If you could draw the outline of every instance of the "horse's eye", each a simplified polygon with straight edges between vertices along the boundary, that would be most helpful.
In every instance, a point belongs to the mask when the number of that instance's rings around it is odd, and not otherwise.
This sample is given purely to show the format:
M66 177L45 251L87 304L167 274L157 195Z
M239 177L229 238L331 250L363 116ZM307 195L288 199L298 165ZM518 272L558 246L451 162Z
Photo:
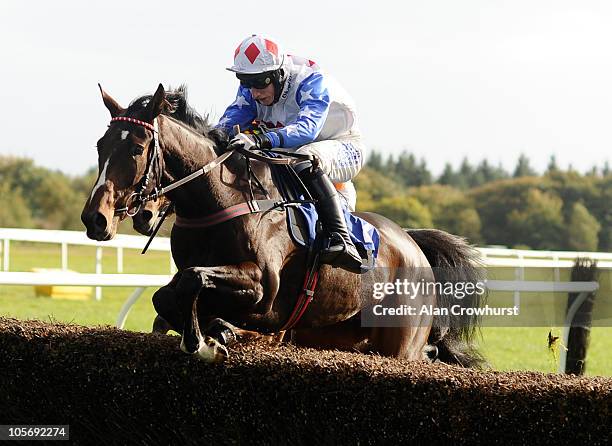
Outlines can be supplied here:
M138 156L143 154L144 153L144 149L142 146L138 145L134 145L131 151L133 156Z

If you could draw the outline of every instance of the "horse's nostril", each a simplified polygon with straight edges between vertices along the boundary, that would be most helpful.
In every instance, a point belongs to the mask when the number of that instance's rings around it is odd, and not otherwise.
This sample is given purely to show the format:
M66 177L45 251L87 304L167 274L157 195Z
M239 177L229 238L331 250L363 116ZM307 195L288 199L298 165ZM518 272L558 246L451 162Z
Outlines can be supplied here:
M102 214L98 212L95 216L93 220L94 226L99 230L105 230L107 225L107 221L105 216Z
M153 212L149 210L146 210L142 211L142 216L145 221L149 221L153 219Z

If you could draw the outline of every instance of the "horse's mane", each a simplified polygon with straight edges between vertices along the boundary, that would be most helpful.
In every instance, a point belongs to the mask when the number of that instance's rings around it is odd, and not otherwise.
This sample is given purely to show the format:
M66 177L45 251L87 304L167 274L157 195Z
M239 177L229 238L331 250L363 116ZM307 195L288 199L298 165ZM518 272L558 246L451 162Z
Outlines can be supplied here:
M227 146L229 141L229 137L223 129L213 127L209 122L208 115L201 116L194 108L190 106L187 100L187 86L183 84L173 90L170 88L165 95L166 103L162 110L162 114L172 117L185 124L198 133L212 139L218 149L224 150ZM152 95L144 95L131 102L127 110L127 114L135 113L145 108L148 103L152 98Z

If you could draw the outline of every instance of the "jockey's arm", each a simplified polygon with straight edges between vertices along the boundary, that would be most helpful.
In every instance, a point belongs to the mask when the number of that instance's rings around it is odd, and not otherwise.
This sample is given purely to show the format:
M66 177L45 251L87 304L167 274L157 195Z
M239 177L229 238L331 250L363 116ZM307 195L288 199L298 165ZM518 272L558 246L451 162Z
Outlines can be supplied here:
M252 121L256 118L257 112L257 108L255 100L253 99L249 89L239 86L235 101L227 108L216 127L225 129L230 135L232 133L234 125L239 125L241 129L245 130L251 128Z
M322 74L317 72L303 80L297 91L297 102L300 108L297 119L292 122L286 123L284 127L270 131L265 134L271 142L273 148L283 147L284 148L294 148L311 143L316 139L322 129L328 114L330 103L330 99L328 91L324 84Z

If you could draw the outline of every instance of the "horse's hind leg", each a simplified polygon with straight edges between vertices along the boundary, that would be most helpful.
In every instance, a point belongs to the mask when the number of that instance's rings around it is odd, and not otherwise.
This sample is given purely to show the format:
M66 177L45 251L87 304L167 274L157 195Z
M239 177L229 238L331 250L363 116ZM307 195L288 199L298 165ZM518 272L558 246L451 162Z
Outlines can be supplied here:
M361 328L361 319L359 313L349 319L329 326L313 328L306 328L294 329L292 332L291 342L299 346L323 349L336 349L350 351L360 351L364 352L369 350L368 335L368 328Z
M426 285L434 281L433 274L430 268L420 268L406 270L404 275L399 277L406 285L402 293L392 294L383 299L383 305L393 308L405 308L409 313L399 316L391 316L395 326L379 326L371 328L370 337L370 343L373 350L383 355L404 358L410 360L419 360L426 359L426 348L432 324L433 318L430 309L435 308L436 298L435 293L426 294ZM422 285L418 288L408 287L408 284Z

